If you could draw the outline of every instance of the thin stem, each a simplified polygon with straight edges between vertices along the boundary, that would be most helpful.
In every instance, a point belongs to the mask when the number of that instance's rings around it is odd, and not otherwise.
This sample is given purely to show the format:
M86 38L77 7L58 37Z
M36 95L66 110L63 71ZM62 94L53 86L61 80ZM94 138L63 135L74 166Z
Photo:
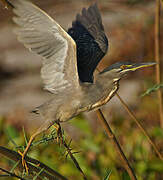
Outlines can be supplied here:
M155 145L146 131L137 119L133 112L131 111L127 105L122 99L119 95L120 94L116 93L117 96L120 101L128 113L135 122L140 129L146 137L148 141L152 146L156 153L159 157L162 161L163 159L163 158L156 145Z
M25 179L19 176L14 173L8 171L0 167L0 170L8 174L8 177L13 177L17 178L21 180L25 180Z
M129 162L126 157L120 145L110 127L103 114L101 110L99 110L101 109L97 110L97 114L98 118L100 121L106 132L108 136L112 141L116 148L116 149L120 156L127 171L129 175L132 180L137 180L137 179L133 170L129 163Z
M156 68L156 80L157 84L160 84L161 83L160 70L160 62L161 64L160 59L160 0L156 0L156 4L155 17L155 58L157 63ZM162 96L161 89L158 89L157 94L158 95L159 107L160 123L160 124L163 129L163 105Z
M84 180L88 180L87 179L79 164L76 159L73 155L73 152L72 154L71 150L65 141L63 143L64 146L67 150L67 152L74 163L76 167L80 172L82 175Z
M43 163L35 159L31 158L27 156L25 156L25 160L29 162L30 162L30 164L28 162L27 165L29 168L29 173L33 171L37 172L38 173L40 172L40 168L44 168L48 173L47 174L44 170L41 174L41 175L46 177L50 179L55 179L56 177L60 180L67 180L67 178L66 178L54 170L47 166ZM16 161L21 161L21 157L22 158L18 153L14 151L1 146L0 147L0 154L1 154L12 160L18 162ZM19 162L18 168L22 170L23 170L22 164L20 163ZM33 166L31 163L32 163L36 165L38 167Z
M84 180L87 180L87 178L80 166L78 162L74 156L73 154L78 152L72 152L72 148L70 148L71 141L70 139L70 142L67 144L65 139L63 135L64 135L64 131L63 131L60 123L57 123L58 127L57 128L55 127L57 130L57 140L58 138L57 142L60 138L61 142L66 149L67 153L66 158L68 154L75 165L76 167L79 171L83 177Z

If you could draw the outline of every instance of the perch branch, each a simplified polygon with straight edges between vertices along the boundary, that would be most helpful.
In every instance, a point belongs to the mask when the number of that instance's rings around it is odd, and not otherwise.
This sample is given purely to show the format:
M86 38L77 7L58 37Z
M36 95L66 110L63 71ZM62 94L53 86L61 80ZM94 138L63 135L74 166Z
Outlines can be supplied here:
M158 155L161 160L163 160L163 158L157 147L151 139L147 132L146 131L137 119L133 112L131 111L127 105L122 99L119 95L120 94L116 93L117 96L120 101L128 113L135 122L140 129L146 137L148 141L151 145L155 151L157 155Z
M116 149L120 156L127 171L129 175L132 180L137 180L137 179L133 170L129 163L129 162L126 157L120 145L111 129L104 116L101 110L99 110L101 109L97 110L97 114L98 118L100 121L106 132L108 136L112 141L116 148Z
M160 84L161 83L160 70L161 66L160 55L160 0L156 0L156 4L155 17L155 58L157 63L156 66L156 80L157 84ZM161 89L158 89L157 93L159 105L159 110L160 120L160 124L163 129L163 105Z
M67 150L67 152L74 163L76 167L80 172L82 175L84 180L88 180L87 179L79 164L76 159L73 155L72 151L71 153L71 148L69 148L69 147L65 141L63 143L64 146Z
M29 173L33 173L31 172L34 171L38 173L40 172L40 168L44 168L42 169L46 170L47 172L44 171L41 172L40 175L43 176L47 177L49 179L55 179L56 176L59 180L67 180L67 178L66 178L60 174L49 167L47 166L43 163L39 161L34 159L27 156L26 155L25 159L27 162L31 162L26 164L29 168ZM23 158L16 152L1 146L0 147L0 154L1 154L12 160L18 162L16 161L20 161L21 162L21 158ZM20 163L19 162L18 168L22 170L23 170L23 167L21 163ZM32 163L36 165L37 166L33 166L32 164L29 163ZM48 172L49 172L50 173L46 173Z
M70 148L70 146L71 140L69 144L67 144L63 135L64 135L64 131L63 131L61 126L59 122L58 124L57 133L57 139L60 139L61 140L61 144L63 144L63 145L66 149L67 153L66 158L68 154L75 165L76 167L82 175L84 180L88 180L87 179L77 160L76 159L73 154L75 153L72 152L72 148Z
M19 176L18 176L15 174L4 169L0 167L0 171L4 172L9 175L7 176L9 177L13 177L17 178L21 180L25 180L25 179ZM4 175L0 175L0 179L2 176Z

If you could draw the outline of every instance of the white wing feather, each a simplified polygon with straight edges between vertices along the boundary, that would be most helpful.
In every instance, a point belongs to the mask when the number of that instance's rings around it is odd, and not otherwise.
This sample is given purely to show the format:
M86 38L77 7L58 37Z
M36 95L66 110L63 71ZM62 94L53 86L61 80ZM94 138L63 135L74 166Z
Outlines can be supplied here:
M79 84L77 68L76 51L76 45L73 39L63 30L59 24L58 24L50 17L44 12L36 6L30 2L22 0L12 0L11 2L14 7L14 12L17 16L13 18L14 22L19 26L15 30L15 32L18 36L18 40L24 44L28 48L32 51L42 56L43 58L43 65L41 69L41 75L46 89L51 92L54 93L61 91L67 88L78 88Z

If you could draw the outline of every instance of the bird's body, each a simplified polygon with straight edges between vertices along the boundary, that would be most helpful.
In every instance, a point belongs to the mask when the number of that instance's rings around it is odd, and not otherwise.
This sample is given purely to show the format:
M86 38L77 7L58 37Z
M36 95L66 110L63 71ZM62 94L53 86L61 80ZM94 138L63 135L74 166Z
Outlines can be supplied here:
M57 121L61 122L66 121L79 114L79 113L92 110L97 109L101 106L107 103L118 89L118 82L116 76L115 78L115 82L113 78L112 81L106 81L105 85L101 83L101 79L102 79L106 78L105 74L101 74L97 75L96 80L93 84L91 83L84 83L75 91L71 91L67 90L64 94L54 94L52 99L38 107L33 111L41 115L43 119L49 122L53 124ZM91 92L96 92L97 93L93 93ZM63 103L63 99L64 97L64 101ZM109 87L111 86L112 88Z
M82 13L77 15L75 21L73 21L72 26L67 32L56 22L44 12L29 1L21 0L12 0L8 3L13 9L15 15L13 19L18 26L15 31L18 37L18 40L24 44L24 46L36 54L40 55L42 59L41 77L42 77L45 89L52 93L52 99L38 107L33 111L41 116L44 122L30 139L30 140L24 152L23 157L27 152L34 138L40 133L48 129L53 124L56 122L61 122L66 121L79 114L79 113L92 110L97 109L108 102L113 97L119 86L119 81L123 76L129 72L134 71L140 68L154 65L156 63L145 63L119 62L114 64L105 69L94 78L93 74L98 64L107 52L108 48L108 40L105 34L100 13L96 3L91 6L87 9L83 8Z

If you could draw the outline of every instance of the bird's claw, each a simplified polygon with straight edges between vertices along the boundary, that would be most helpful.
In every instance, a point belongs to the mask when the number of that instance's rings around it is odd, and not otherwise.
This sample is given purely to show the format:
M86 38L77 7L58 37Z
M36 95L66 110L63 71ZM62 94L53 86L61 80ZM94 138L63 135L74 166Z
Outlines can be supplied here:
M62 131L61 127L59 123L56 124L52 126L56 129L57 135L57 143L59 143L61 138L61 143L63 144L63 140Z
M27 174L28 174L28 169L29 169L25 160L26 159L24 159L26 154L25 153L24 151L22 154L22 152L18 150L18 153L22 156L21 161L22 159L22 165L25 169Z
M7 4L6 0L1 0L1 2L6 10L7 9L9 8L8 2Z

